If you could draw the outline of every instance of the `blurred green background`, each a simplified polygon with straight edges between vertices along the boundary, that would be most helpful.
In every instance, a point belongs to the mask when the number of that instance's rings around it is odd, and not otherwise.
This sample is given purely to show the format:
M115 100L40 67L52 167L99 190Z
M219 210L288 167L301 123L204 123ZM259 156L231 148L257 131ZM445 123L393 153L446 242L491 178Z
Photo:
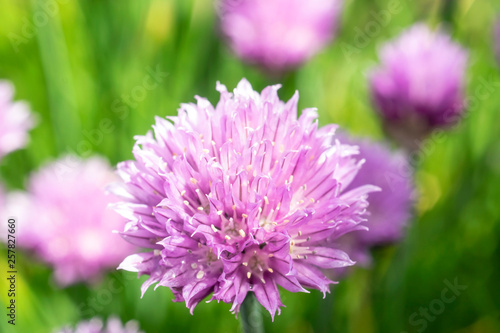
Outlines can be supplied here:
M194 101L194 95L207 96L214 104L219 98L214 86L219 80L231 90L243 76L258 90L272 83L282 83L281 98L288 99L296 89L300 92L299 108L319 107L320 125L335 122L359 135L383 138L380 124L370 104L366 73L377 61L377 50L383 42L396 36L405 28L418 21L444 26L470 53L467 90L471 103L468 112L457 126L443 135L430 137L417 155L411 155L419 193L414 220L404 241L397 245L374 250L375 262L373 270L357 269L331 291L325 300L317 290L305 295L281 292L285 307L274 322L264 313L266 332L461 332L500 332L500 78L498 64L495 60L492 28L500 3L484 0L415 1L405 0L347 0L339 33L335 42L300 69L283 77L268 78L258 70L243 63L228 50L217 29L217 6L211 0L0 0L0 78L11 80L16 85L16 100L26 100L38 115L39 125L30 133L31 141L26 149L12 153L1 161L0 176L8 189L23 189L27 175L45 162L69 151L85 157L95 153L106 155L112 164L130 158L134 135L145 133L154 122L154 116L174 115L180 103ZM140 284L146 277L137 280L134 273L118 272L109 275L98 285L90 288L80 285L61 290L50 282L50 270L24 253L17 253L20 270L18 275L17 322L14 331L4 315L7 302L6 253L3 247L0 257L2 269L0 331L5 332L49 332L62 325L94 316L118 315L124 320L137 319L145 332L233 332L239 330L239 322L229 313L229 304L201 303L191 316L183 303L172 303L172 293L166 288L151 289L140 300ZM447 282L467 286L449 303L440 302ZM383 24L378 23L376 15L392 6L399 9ZM430 307L440 314L426 316L421 311Z

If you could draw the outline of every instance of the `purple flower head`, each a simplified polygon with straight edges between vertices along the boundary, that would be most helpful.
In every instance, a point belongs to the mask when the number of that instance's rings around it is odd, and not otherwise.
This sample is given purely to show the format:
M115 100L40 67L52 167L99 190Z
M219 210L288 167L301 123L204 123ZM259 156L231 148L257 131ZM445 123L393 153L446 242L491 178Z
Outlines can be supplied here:
M500 15L496 20L494 24L493 31L493 36L494 40L493 42L495 49L495 55L499 64L500 64Z
M54 267L54 276L57 283L63 287L80 281L91 282L97 279L104 270L114 268L127 255L131 254L134 248L113 231L122 227L125 219L108 207L109 203L116 201L114 197L105 193L105 186L118 180L106 160L96 157L84 161L72 156L49 164L31 176L27 193L12 193L8 209L10 214L22 214L19 218L19 233L20 245L31 250L40 258Z
M280 72L298 66L310 58L323 48L332 38L336 30L343 3L341 0L220 0L221 30L228 39L231 47L236 54L249 62L258 64L272 71Z
M274 316L281 305L278 286L293 292L306 292L306 287L327 292L330 282L321 271L353 264L346 253L332 246L334 239L348 232L361 229L367 204L367 194L377 188L367 185L345 191L363 162L354 158L358 148L331 142L337 126L331 125L318 129L316 109L305 109L297 120L298 92L286 103L280 101L277 93L279 85L266 87L259 95L244 78L231 94L223 84L216 85L221 97L215 108L205 98L197 97L197 104L182 104L177 117L157 118L153 133L138 137L133 152L135 160L119 163L118 170L124 181L124 186L114 190L125 199L115 208L129 220L122 235L134 244L152 250L132 255L125 259L120 268L151 276L143 284L142 293L153 283L171 288L177 301L184 301L191 312L200 301L213 292L211 299L233 304L232 311L237 313L248 292L253 292L260 303Z
M372 247L396 242L403 237L405 229L411 217L414 188L411 168L405 155L401 152L393 152L384 144L366 139L352 138L342 133L341 138L345 143L359 146L360 155L366 162L346 190L352 189L365 184L372 184L379 187L381 191L370 195L367 220L365 224L369 229L368 231L358 231L345 236L340 241L346 251L350 253L352 258L362 265L367 266L371 261L369 250Z
M440 31L431 31L425 24L416 24L395 40L385 45L380 52L381 65L372 71L370 78L372 97L379 111L386 123L388 131L396 140L401 141L405 138L410 139L420 139L426 136L433 128L450 125L456 122L464 109L464 83L467 61L467 52L460 46L452 41L448 35Z
M92 318L91 320L87 320L79 322L74 329L68 326L61 329L56 332L61 333L144 333L139 328L138 322L132 320L123 325L119 318L115 317L110 317L107 321L106 325L98 318Z
M14 102L12 101L14 94L14 87L8 81L0 81L0 159L7 154L13 151L24 147L28 140L27 132L34 127L35 120L29 110L28 106L23 102Z

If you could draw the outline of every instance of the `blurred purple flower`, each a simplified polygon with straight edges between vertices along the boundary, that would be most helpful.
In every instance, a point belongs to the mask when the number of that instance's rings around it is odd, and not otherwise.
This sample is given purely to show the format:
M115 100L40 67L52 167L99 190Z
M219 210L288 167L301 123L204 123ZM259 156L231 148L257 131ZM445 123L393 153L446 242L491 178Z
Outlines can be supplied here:
M467 52L460 46L452 41L448 35L440 31L431 31L425 24L417 24L410 28L394 41L386 44L380 51L381 65L372 71L370 78L372 97L385 122L386 128L390 135L401 143L421 139L430 133L433 128L451 125L457 121L465 106L464 91L464 82L467 63Z
M231 47L236 54L249 62L258 64L267 69L276 72L281 72L300 65L318 52L329 43L336 31L343 2L342 0L220 0L221 30L228 39Z
M139 328L138 322L132 320L123 325L119 318L115 317L110 317L107 321L106 327L103 323L101 319L97 318L92 318L91 320L87 320L79 322L74 329L71 327L67 326L56 332L61 333L144 333Z
M124 219L111 209L107 207L109 203L117 201L114 197L105 193L105 187L112 182L117 181L117 177L104 159L94 157L85 161L73 157L53 162L31 176L28 193L14 193L10 195L7 212L18 217L20 246L33 250L40 258L54 267L54 278L59 285L64 286L81 281L89 283L97 279L104 270L116 267L123 257L132 253L134 248L113 231L122 227Z
M495 55L498 62L500 65L500 15L496 20L494 24L493 31L494 39L493 43L495 48Z
M26 103L22 102L13 102L14 88L12 84L6 81L0 81L0 159L7 154L13 151L24 147L28 140L27 132L34 127L35 121Z
M347 144L358 145L361 157L365 159L365 163L347 189L349 190L365 184L372 184L379 187L381 191L370 195L367 221L365 225L370 229L366 231L358 231L347 235L339 239L343 249L350 254L352 259L362 266L369 266L371 259L369 251L371 247L383 245L399 241L403 237L405 229L411 217L413 202L414 187L411 167L405 155L401 151L393 152L385 144L367 139L353 138L341 133L340 138Z
M127 257L119 268L149 275L142 288L143 294L152 283L172 288L176 301L184 301L191 312L199 302L213 292L212 299L233 304L231 311L237 313L248 292L254 292L257 300L274 316L281 305L278 286L293 292L306 292L305 287L328 292L331 281L322 273L322 269L331 269L354 264L346 253L333 246L333 240L346 233L363 228L367 194L378 189L368 184L343 192L356 174L362 163L354 158L358 148L332 142L336 124L317 129L317 114L315 109L305 109L297 120L298 92L286 104L276 95L280 85L267 87L259 95L244 78L232 94L221 84L216 85L221 97L215 108L205 98L197 97L197 104L182 104L177 117L157 118L153 133L138 137L133 152L136 160L119 163L118 170L125 183L114 191L126 200L115 208L130 220L122 235L133 244L154 250Z

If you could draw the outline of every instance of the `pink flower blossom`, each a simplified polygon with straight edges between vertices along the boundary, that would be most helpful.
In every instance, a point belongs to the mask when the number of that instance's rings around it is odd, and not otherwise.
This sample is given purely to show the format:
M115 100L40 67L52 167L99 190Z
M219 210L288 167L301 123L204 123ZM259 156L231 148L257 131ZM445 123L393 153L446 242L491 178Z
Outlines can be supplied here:
M211 299L233 304L232 311L237 313L247 294L253 291L258 301L273 315L281 305L278 285L292 292L306 292L305 288L312 288L327 293L332 282L322 271L354 264L345 252L335 247L334 240L342 235L361 228L367 205L367 193L378 189L367 184L345 192L363 162L356 159L357 148L332 141L337 125L331 125L318 129L316 109L305 109L297 120L298 92L286 103L280 101L277 93L279 85L267 87L259 95L244 78L232 94L221 84L216 85L221 97L215 108L207 99L197 97L197 104L182 104L177 117L157 118L153 133L138 137L133 152L135 160L119 164L118 171L125 183L114 191L125 200L115 208L129 220L122 235L132 243L151 250L130 256L123 261L120 268L150 276L142 286L143 294L151 284L169 287L175 295L175 301L184 301L191 312L201 300L213 293Z
M377 108L384 120L389 134L398 141L406 145L410 142L421 139L427 135L434 128L452 125L458 121L465 107L464 84L467 62L467 52L459 45L453 42L449 36L441 31L433 31L423 24L416 24L393 41L386 44L380 51L381 65L374 69L370 75L372 96Z
M27 132L34 127L35 122L33 116L30 112L26 103L22 102L13 102L14 88L12 84L6 81L0 81L0 159L7 154L11 152L24 147L28 140Z
M349 234L339 240L344 250L359 264L367 267L371 262L370 250L372 247L390 244L401 240L404 236L405 230L410 219L413 206L413 196L415 191L413 183L413 172L405 154L400 151L392 151L386 144L365 139L355 138L342 134L341 137L344 143L358 145L361 157L365 159L365 163L349 186L347 190L369 183L379 187L381 191L370 195L367 220L365 224L369 229L355 232Z
M132 320L124 324L116 317L110 317L105 326L101 319L97 318L93 318L90 320L85 320L78 323L74 329L71 327L67 326L58 331L58 333L143 333L139 328L138 322Z
M258 64L273 71L281 71L298 66L313 56L329 43L337 28L343 2L342 0L222 0L220 4L221 14L221 27L222 31L229 41L230 46L237 55L250 62Z
M30 176L28 193L14 193L10 195L8 209L12 215L18 214L19 234L19 245L32 250L42 260L53 266L55 280L59 285L64 286L78 282L93 282L106 270L115 268L123 257L131 253L135 249L112 230L120 229L124 222L123 218L106 206L117 199L105 193L105 186L117 180L115 175L107 162L103 158L94 157L84 161L77 158L69 156L50 164Z

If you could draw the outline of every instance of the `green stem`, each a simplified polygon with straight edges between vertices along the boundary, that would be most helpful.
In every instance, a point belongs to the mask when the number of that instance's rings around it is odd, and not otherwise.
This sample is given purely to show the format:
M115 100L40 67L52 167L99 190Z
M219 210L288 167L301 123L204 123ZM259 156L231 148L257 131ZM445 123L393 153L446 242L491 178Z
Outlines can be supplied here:
M453 22L453 17L456 6L456 0L444 0L442 4L442 11L441 13L443 21L447 22L451 25Z
M59 153L67 151L68 148L77 149L77 143L79 143L81 126L79 118L69 53L64 34L60 16L58 12L49 16L46 23L40 25L37 29L37 38L40 51L40 55L44 76L46 83L51 118L56 145ZM33 0L33 12L35 16L38 13L45 13L45 8L42 0Z
M249 292L247 295L240 308L239 314L240 314L241 331L245 333L264 333L264 329L262 316L261 311L261 307L254 294Z

